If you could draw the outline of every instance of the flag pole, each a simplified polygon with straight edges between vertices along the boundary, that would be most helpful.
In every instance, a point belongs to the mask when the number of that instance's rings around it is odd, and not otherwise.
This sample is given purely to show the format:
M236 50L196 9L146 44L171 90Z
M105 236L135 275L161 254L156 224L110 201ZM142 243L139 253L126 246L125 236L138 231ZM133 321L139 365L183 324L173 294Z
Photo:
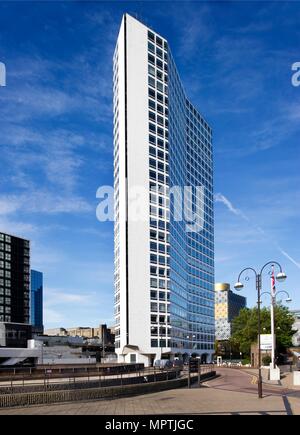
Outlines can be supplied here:
M275 299L275 290L276 292L275 284L274 265L272 265L271 286L271 325L272 345L271 364L271 368L275 370L275 345L276 347L275 338L275 321L274 317Z

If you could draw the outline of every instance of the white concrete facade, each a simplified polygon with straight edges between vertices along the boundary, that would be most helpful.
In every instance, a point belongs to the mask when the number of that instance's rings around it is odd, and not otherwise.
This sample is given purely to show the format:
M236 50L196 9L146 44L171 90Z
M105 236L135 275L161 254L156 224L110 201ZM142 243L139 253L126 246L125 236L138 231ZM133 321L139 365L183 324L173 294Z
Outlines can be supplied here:
M122 349L127 343L127 333L128 335L128 344L139 344L140 351L151 354L150 341L150 296L148 284L150 280L149 267L149 200L145 197L143 201L146 220L134 219L135 207L131 205L135 198L130 198L130 192L134 195L135 188L147 186L149 182L148 119L147 52L147 28L127 14L126 19L126 76L127 80L126 95L127 125L125 134L125 60L124 56L125 46L125 16L123 19L118 40L116 53L118 57L118 99L119 163L118 167L119 175L119 205L118 209L119 217L116 221L119 226L119 244L120 312L120 346L117 350L118 354L122 353ZM139 351L137 361L148 363L148 358L143 358ZM128 232L126 235L126 216L128 210ZM129 362L131 353L129 353L123 358ZM127 165L127 178L124 172ZM129 193L127 198L126 185ZM127 311L130 315L127 320ZM127 164L125 161L127 154ZM128 209L126 205L128 200Z

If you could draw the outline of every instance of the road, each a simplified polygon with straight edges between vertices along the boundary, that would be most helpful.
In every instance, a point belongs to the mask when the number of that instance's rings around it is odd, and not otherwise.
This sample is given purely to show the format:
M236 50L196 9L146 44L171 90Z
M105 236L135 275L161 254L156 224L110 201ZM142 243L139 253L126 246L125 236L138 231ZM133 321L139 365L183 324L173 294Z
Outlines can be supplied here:
M138 415L145 414L165 416L173 414L214 415L300 415L300 390L294 391L275 386L264 385L264 399L257 399L257 382L256 377L241 370L220 368L218 370L220 377L214 380L205 382L201 388L194 387L190 389L186 388L176 389L130 397L117 398L112 400L105 400L78 402L72 402L49 405L4 409L0 409L0 415L11 414L18 415L22 414L49 415L67 414L72 415L78 414L84 415Z
M255 373L251 374L242 370L237 369L223 368L218 368L217 372L220 376L217 378L205 384L205 385L215 389L230 391L241 392L253 394L257 394L257 377ZM272 395L286 396L300 398L300 390L294 390L275 385L270 385L263 382L263 395L264 397Z

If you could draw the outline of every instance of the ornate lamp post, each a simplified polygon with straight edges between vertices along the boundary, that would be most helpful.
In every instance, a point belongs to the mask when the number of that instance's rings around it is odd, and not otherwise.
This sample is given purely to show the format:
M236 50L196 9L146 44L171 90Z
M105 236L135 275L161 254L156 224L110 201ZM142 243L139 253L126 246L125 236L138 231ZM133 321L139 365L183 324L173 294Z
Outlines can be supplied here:
M289 304L292 300L290 297L289 293L285 291L277 291L272 290L271 292L264 292L260 295L262 296L266 294L270 295L271 301L271 324L272 344L272 349L271 366L273 370L275 367L275 353L276 349L275 330L275 321L274 314L276 303L276 296L281 293L284 293L287 297L285 301ZM279 329L281 328L276 328Z
M258 397L262 398L262 386L261 363L261 301L262 279L262 275L266 267L275 265L279 268L279 272L276 277L277 281L282 282L286 279L286 275L283 271L281 266L278 262L270 261L265 264L261 269L259 273L252 267L248 267L242 270L239 275L237 282L234 287L238 291L244 289L244 284L240 281L243 274L247 271L251 271L254 273L256 280L257 302L258 308L258 358L259 362L258 366L259 370L258 385ZM250 278L246 276L247 282Z

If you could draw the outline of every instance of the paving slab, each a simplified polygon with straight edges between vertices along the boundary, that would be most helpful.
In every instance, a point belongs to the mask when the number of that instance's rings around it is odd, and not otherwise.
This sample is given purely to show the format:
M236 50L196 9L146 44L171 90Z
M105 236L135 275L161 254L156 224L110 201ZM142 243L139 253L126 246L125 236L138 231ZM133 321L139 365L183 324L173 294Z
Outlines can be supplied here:
M0 415L11 414L15 415L20 414L29 414L33 415L42 414L88 414L117 415L155 414L155 415L178 414L213 414L244 415L248 414L275 415L287 415L288 413L282 397L278 396L270 396L260 400L255 395L246 393L219 390L211 388L203 387L199 389L182 389L172 390L140 396L104 401L72 403L56 405L40 406L24 408L16 408L0 410ZM293 408L296 412L300 406L300 399L294 399L293 404Z

